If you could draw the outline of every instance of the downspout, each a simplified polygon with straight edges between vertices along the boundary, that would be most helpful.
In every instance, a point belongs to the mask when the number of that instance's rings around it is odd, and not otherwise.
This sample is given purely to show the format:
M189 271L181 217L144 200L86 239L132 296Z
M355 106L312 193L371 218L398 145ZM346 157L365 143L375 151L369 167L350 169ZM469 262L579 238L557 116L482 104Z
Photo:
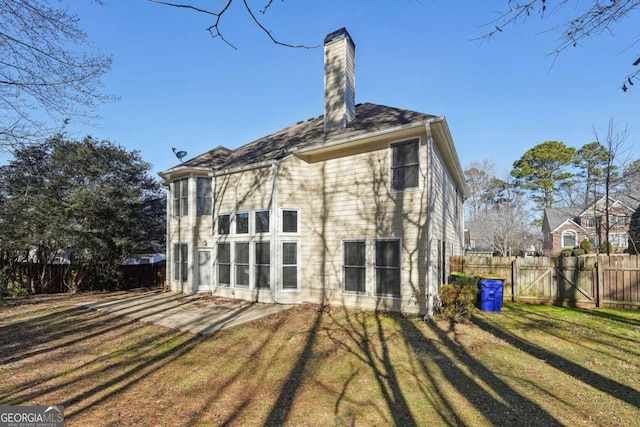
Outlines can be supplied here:
M217 183L217 176L213 175L213 173L209 173L208 176L213 180L212 187L212 204L211 209L212 217L211 222L212 220L211 247L212 254L214 254L217 258L218 254L217 240L215 239L216 233L215 227L217 226L215 205L216 207ZM211 280L212 284L211 288L211 294L214 295L217 289L218 285L218 279L216 274L216 268L214 267L211 272ZM216 259L212 259L212 267L216 265L217 261ZM232 295L234 295L234 291L232 289Z
M424 321L428 321L434 314L434 299L435 297L433 293L433 254L432 250L433 244L433 179L433 168L432 163L433 139L429 122L425 125L427 136L427 174L428 178L427 199L427 254L428 258L427 279L427 312L424 317Z
M280 261L278 257L279 239L279 232L280 228L279 224L277 188L277 183L279 168L279 161L273 161L271 166L272 170L272 182L271 205L271 211L270 218L272 218L271 224L273 232L271 242L270 255L273 267L271 274L271 287L270 285L272 299L276 304L285 305L298 305L302 302L283 302L277 299L277 270Z

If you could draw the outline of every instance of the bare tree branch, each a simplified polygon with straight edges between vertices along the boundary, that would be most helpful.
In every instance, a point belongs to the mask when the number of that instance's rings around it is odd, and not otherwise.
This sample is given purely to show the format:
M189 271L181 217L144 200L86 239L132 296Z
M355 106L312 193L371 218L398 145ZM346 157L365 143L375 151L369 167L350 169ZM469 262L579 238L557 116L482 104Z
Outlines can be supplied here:
M227 0L227 3L217 12L211 10L199 8L189 4L183 4L168 2L160 0L148 0L151 2L172 7L187 9L215 17L214 23L205 29L210 33L213 38L219 38L232 48L237 49L231 42L224 37L220 29L221 20L224 14L230 7L234 0ZM298 44L292 44L283 42L273 36L272 31L265 26L257 17L252 8L246 0L242 0L245 9L253 21L267 36L274 44L291 48L301 48L308 49L317 48L319 45L313 46ZM272 4L274 0L267 0L267 4L259 11L264 15Z
M578 12L575 17L552 30L561 32L556 47L551 53L556 55L570 47L578 47L583 39L606 32L613 33L613 28L624 20L629 18L630 14L640 7L640 0L595 0L588 2L575 2L577 9L580 5L587 4ZM568 5L569 0L560 0L556 2L552 9L549 9L550 0L529 0L525 1L507 0L508 11L498 12L498 17L485 25L493 28L476 40L490 40L507 27L520 22L525 22L535 12L543 21ZM621 87L626 92L631 84L640 77L640 69L626 76ZM640 65L640 53L633 65ZM640 37L636 35L636 39L631 45L635 45Z
M10 148L25 143L35 142L44 136L50 136L52 131L60 131L59 124L75 119L85 122L91 122L98 104L115 99L100 92L100 77L110 68L111 58L94 52L86 34L78 27L79 19L61 5L54 7L44 0L0 0L0 148ZM55 124L44 124L42 120L32 117L37 110L46 113Z

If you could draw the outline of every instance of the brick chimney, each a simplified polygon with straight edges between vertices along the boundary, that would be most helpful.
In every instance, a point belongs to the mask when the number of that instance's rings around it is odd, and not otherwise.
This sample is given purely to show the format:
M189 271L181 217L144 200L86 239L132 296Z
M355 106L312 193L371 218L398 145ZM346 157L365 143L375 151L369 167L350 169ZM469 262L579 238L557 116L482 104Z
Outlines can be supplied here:
M355 118L355 45L351 37L344 27L327 35L324 40L325 94L324 125L325 132L342 128Z

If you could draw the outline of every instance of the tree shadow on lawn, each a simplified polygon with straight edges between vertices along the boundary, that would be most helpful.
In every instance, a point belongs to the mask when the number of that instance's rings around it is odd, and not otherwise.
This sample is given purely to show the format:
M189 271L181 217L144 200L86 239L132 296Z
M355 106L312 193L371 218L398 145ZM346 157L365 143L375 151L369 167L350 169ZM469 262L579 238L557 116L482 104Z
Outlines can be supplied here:
M244 354L245 361L234 369L234 373L220 385L216 389L199 408L192 412L188 421L185 426L192 426L199 425L203 416L209 411L211 407L227 393L231 393L233 388L245 380L245 376L250 378L249 382L253 386L243 388L242 400L234 404L235 408L224 420L220 419L216 420L216 425L230 425L251 405L254 398L251 387L256 387L264 382L271 370L256 368L256 362L270 344L270 339L283 327L287 324L287 318L284 312L269 316L275 323L270 326L271 334L260 334L261 342L249 353ZM289 391L294 392L300 384L288 384L281 391L277 403L272 410L270 417L279 420L281 416L285 416L284 421L288 413L293 396L287 396ZM288 383L302 376L298 369L293 369L298 376L290 375ZM312 341L316 331L312 330L306 342ZM301 356L296 364L304 364L305 358ZM207 335L209 339L215 335ZM279 351L287 351L284 347ZM277 358L277 353L271 357ZM281 422L275 425L282 425Z
M127 317L128 312L114 314L103 311L90 311L85 307L73 307L18 322L8 324L0 327L0 363L6 364L23 360L41 354L59 350L114 331L136 323L137 319ZM144 317L149 317L163 312L163 309L156 309L147 313ZM144 297L144 296L127 298L131 300ZM187 304L186 299L181 305ZM79 335L77 338L68 338ZM104 323L99 322L104 319Z
M636 407L640 407L640 393L634 389L597 373L583 367L569 360L535 345L476 316L472 321L478 327L518 349L527 353L531 356L544 361L549 365L589 385L598 390L630 404Z
M11 405L26 404L62 393L67 397L63 400L57 398L56 403L66 407L68 420L122 392L147 377L159 368L191 351L204 338L197 335L168 330L161 333L153 333L129 346L106 350L102 355L89 352L85 355L88 362L61 369L54 369L36 378L30 379L0 395L0 403ZM3 344L1 355L3 364L14 363L21 371L28 372L46 371L42 364L56 365L67 361L66 354L71 360L80 351L83 343L89 343L96 339L113 339L114 334L136 333L138 320L110 313L90 311L80 306L30 318L24 321L7 325L0 330L0 340ZM44 362L36 357L45 354L52 356L49 362ZM160 309L153 314L161 313Z
M411 320L398 316L398 322L401 326L406 346L412 350L416 356L422 355L438 366L438 370L455 389L493 425L528 425L560 426L564 425L533 401L523 396L478 361L459 343L454 323L448 323L447 330L440 327L446 323L428 322L427 326L447 352L442 351L433 343L425 344L428 339ZM414 360L426 377L432 379L432 386L429 391L437 395L431 398L442 408L438 409L446 423L456 425L465 425L463 421L452 406L447 403L447 396L443 395L437 381L433 379L435 374L418 356ZM480 387L479 382L486 384L493 392ZM469 373L465 372L460 365L468 369ZM494 397L499 395L501 399Z
M640 318L632 318L623 316L607 311L603 311L600 309L598 309L570 308L580 313L612 321L621 323L627 325L631 327L640 327ZM635 312L640 313L640 308Z
M627 362L629 356L640 357L640 339L635 338L629 334L620 333L624 328L634 332L637 328L624 323L616 325L616 329L604 327L602 322L597 326L559 315L557 311L540 311L534 306L515 304L510 304L508 308L510 320L519 326L523 331L543 332L547 335L570 343L575 346L581 347L587 351L594 352L594 343L599 354L605 354L613 359L617 359L623 362ZM592 315L590 310L562 307L551 307L552 310L561 310L565 312L576 312L581 314ZM623 354L619 350L620 341L624 341L626 345ZM599 319L612 320L607 317L595 316Z
M398 375L389 351L389 343L382 320L389 315L374 311L375 324L371 327L366 320L372 319L371 312L343 309L344 322L330 313L329 318L333 323L332 327L327 329L328 336L335 344L354 356L369 368L392 418L388 423L399 426L417 426L418 424L412 414L406 397L403 392ZM339 401L345 397L347 388L355 373L353 373L346 382L336 404L335 415L339 416Z

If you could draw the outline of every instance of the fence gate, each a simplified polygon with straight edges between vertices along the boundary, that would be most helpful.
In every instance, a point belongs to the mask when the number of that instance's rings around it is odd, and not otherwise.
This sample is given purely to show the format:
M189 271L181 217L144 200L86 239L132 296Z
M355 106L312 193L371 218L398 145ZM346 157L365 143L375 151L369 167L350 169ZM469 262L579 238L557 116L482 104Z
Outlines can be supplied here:
M518 258L515 263L514 280L514 300L525 300L529 302L551 303L580 306L596 306L596 298L594 282L596 258L592 257L576 257L556 258L539 257L535 258Z

